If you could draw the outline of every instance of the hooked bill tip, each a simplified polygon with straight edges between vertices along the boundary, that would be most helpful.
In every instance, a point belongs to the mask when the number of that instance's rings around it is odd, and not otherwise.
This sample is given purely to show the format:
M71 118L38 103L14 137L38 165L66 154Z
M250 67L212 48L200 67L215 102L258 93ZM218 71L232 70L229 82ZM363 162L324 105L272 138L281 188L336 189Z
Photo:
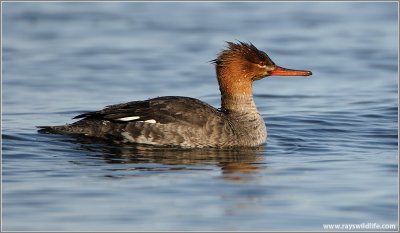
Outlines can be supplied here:
M282 67L276 66L276 68L268 73L270 74L268 75L273 76L307 76L312 75L312 71L300 70L287 69Z

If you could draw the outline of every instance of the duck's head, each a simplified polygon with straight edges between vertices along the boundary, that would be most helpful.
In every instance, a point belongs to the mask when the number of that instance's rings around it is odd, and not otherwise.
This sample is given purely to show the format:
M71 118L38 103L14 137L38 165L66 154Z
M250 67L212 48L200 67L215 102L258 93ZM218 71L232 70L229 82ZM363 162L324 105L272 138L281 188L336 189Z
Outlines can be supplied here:
M266 53L257 49L253 44L241 42L236 43L227 42L228 45L226 50L224 50L219 54L218 58L212 61L216 66L216 72L222 95L251 95L252 91L252 82L268 76L308 76L313 73L310 71L288 69L277 66L269 57Z

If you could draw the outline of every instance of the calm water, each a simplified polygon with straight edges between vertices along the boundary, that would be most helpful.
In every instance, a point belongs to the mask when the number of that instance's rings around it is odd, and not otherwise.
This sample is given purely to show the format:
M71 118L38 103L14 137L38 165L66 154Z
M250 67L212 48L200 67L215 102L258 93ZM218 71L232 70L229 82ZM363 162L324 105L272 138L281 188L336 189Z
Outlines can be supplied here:
M128 231L161 230L323 230L323 224L359 224L363 223L398 224L398 4L394 2L379 3L369 2L317 2L189 3L7 3L2 4L3 19L2 86L2 229L28 231L124 230ZM314 75L306 78L292 77L271 77L255 83L254 90L255 101L269 129L267 146L245 150L184 150L128 145L119 147L85 139L56 135L39 135L34 126L70 123L73 116L88 111L97 110L107 105L166 95L179 95L199 98L218 108L220 103L213 66L209 63L224 46L224 41L252 41L260 49L266 51L277 64L288 68L312 70Z

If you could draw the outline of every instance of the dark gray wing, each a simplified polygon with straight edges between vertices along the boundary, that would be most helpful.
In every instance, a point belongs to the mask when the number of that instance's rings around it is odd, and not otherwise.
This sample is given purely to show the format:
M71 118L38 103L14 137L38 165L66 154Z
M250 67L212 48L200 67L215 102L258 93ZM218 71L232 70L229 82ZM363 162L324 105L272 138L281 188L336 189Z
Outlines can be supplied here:
M192 125L194 124L199 126L204 125L211 116L216 120L221 119L222 113L208 104L194 98L173 96L168 96L166 97L162 97L141 101L136 101L120 104L108 106L102 110L82 114L73 118L75 119L79 118L92 119L101 119L113 121L141 121L152 120L158 123L165 124L172 122L188 123Z

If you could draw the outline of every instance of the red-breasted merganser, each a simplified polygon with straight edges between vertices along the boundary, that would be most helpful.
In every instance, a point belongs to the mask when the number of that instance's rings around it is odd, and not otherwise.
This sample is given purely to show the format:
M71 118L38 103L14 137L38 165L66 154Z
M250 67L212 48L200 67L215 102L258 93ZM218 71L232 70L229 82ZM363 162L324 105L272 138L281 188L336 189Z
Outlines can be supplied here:
M313 72L307 71L286 69L275 65L265 52L258 50L252 43L237 42L237 43L227 42L227 49L222 51L216 59L211 62L215 64L217 77L221 94L221 108L217 109L204 102L193 98L173 96L160 97L142 101L136 101L108 106L102 110L80 114L73 119L84 118L74 123L61 126L44 126L39 132L43 133L64 134L74 134L90 136L108 139L121 143L137 143L168 146L193 147L229 147L242 146L247 147L258 146L266 142L267 134L265 123L257 109L252 96L252 82L268 76L309 76Z

